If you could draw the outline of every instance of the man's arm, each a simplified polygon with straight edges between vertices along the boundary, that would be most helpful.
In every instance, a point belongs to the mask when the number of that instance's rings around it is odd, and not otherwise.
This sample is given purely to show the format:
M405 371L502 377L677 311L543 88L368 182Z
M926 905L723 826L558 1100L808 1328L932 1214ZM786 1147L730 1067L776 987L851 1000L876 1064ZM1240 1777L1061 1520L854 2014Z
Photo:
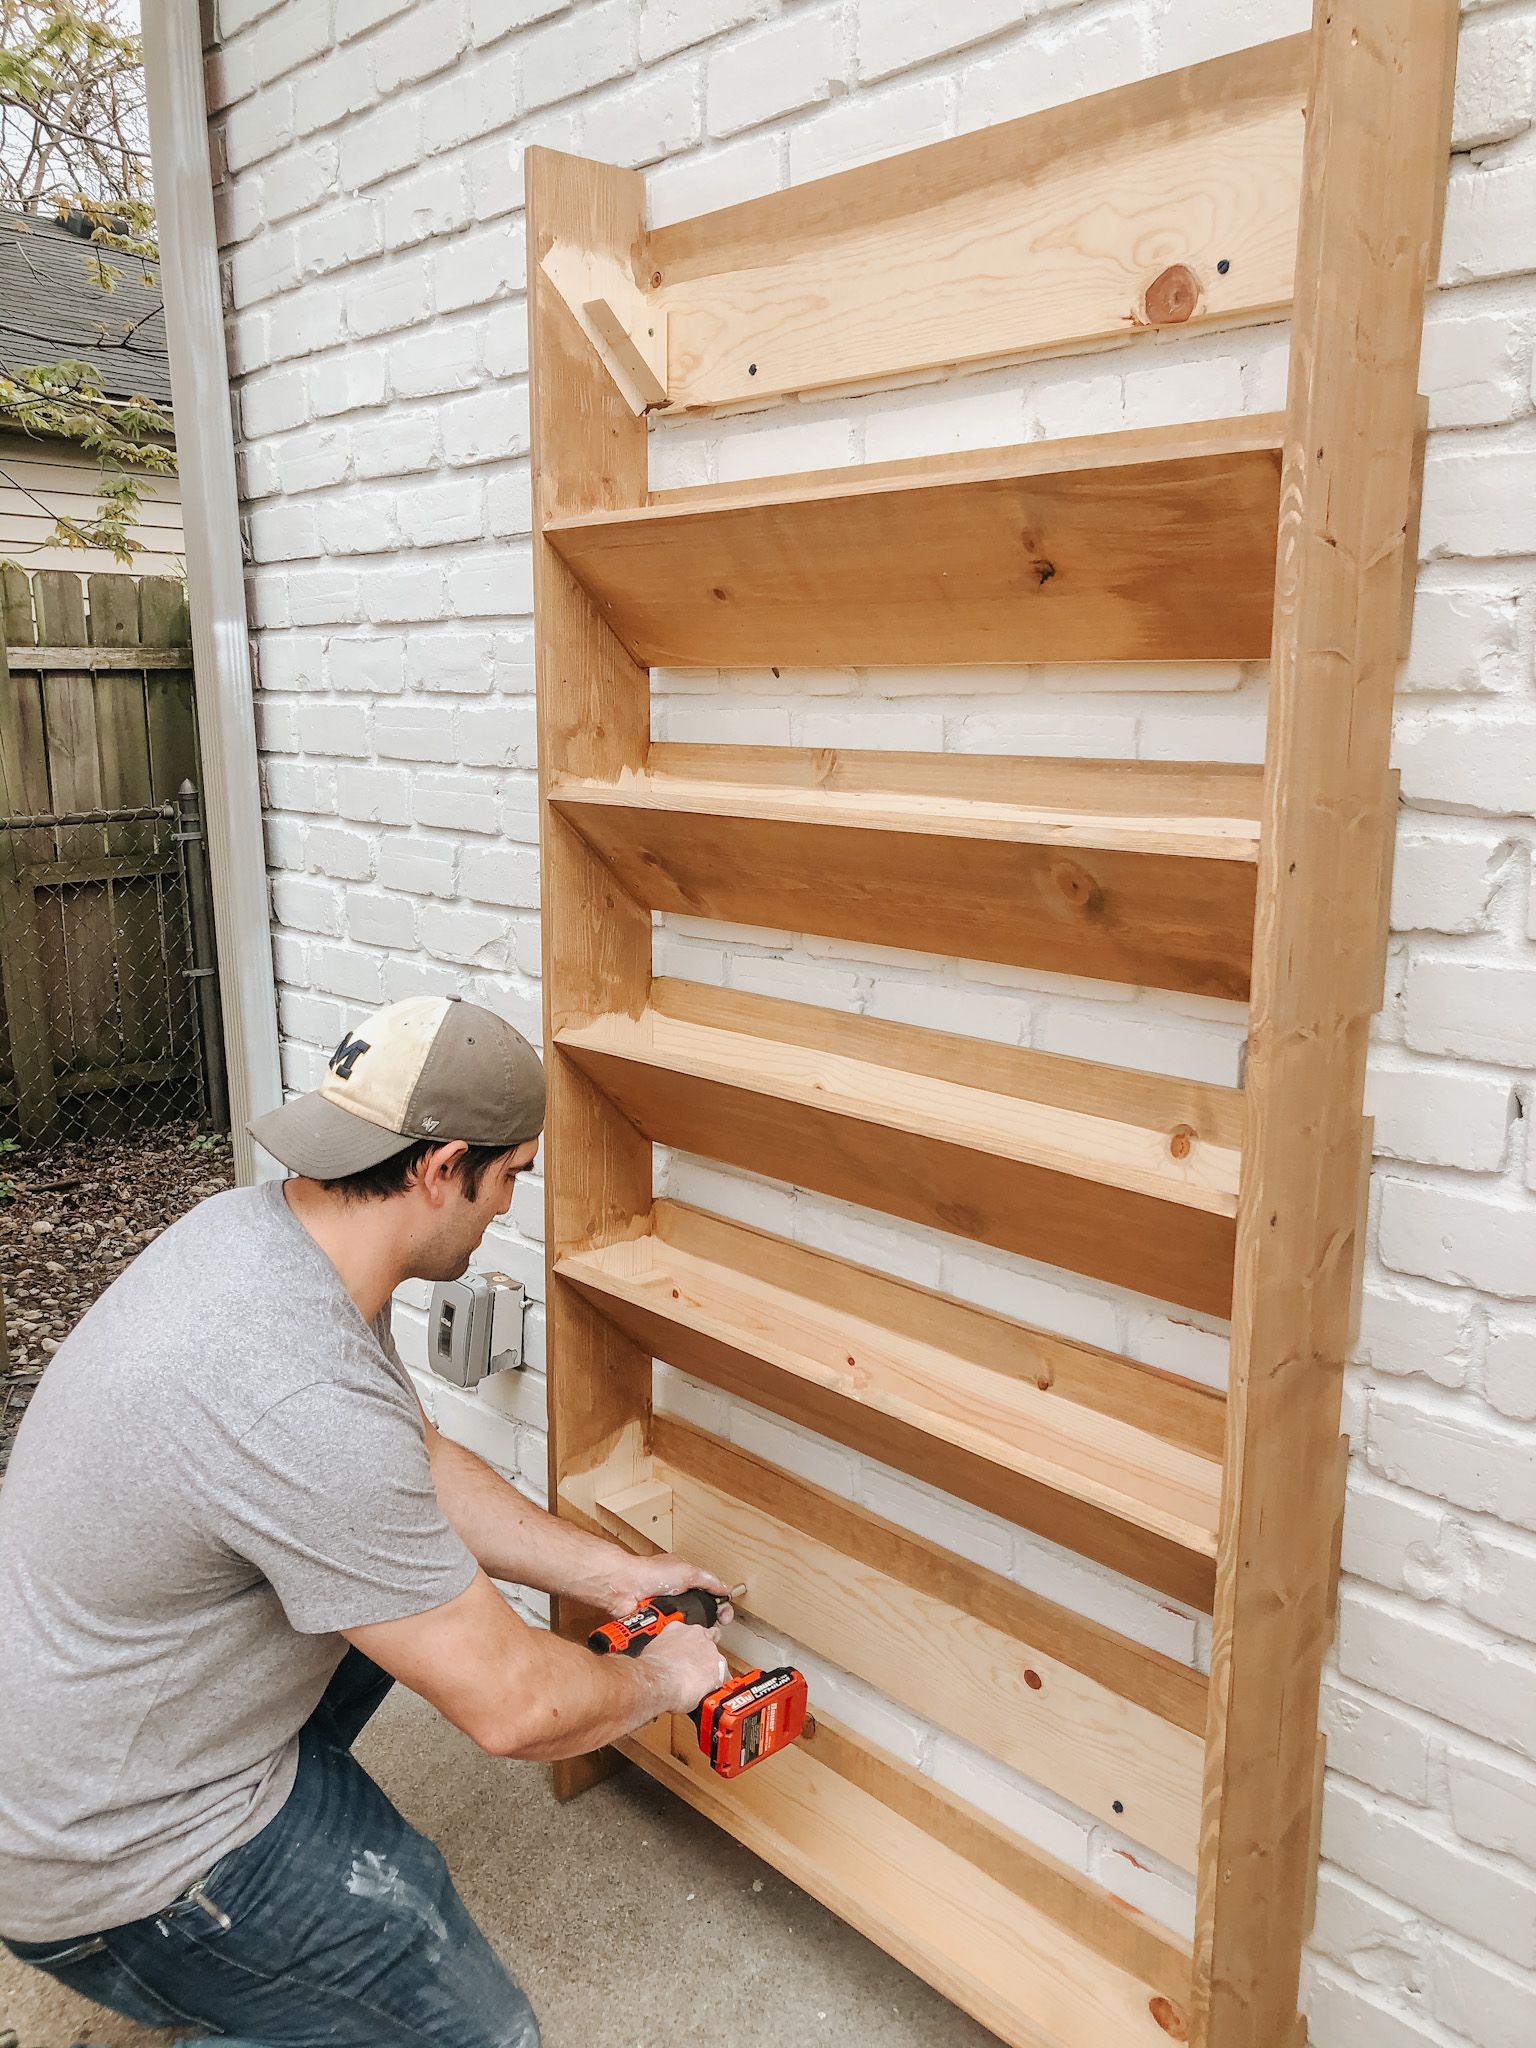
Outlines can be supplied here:
M599 1656L519 1620L482 1571L462 1594L438 1608L397 1621L365 1625L345 1631L346 1639L432 1705L485 1750L497 1756L550 1761L586 1753L641 1727L662 1713L689 1711L729 1674L710 1631L681 1624L671 1626L638 1658Z
M489 1577L577 1599L610 1615L630 1614L648 1596L702 1585L723 1595L729 1590L715 1575L672 1555L637 1557L622 1547L549 1514L528 1500L473 1453L427 1424L427 1439L434 1484L443 1513ZM722 1611L722 1621L732 1618L728 1603Z

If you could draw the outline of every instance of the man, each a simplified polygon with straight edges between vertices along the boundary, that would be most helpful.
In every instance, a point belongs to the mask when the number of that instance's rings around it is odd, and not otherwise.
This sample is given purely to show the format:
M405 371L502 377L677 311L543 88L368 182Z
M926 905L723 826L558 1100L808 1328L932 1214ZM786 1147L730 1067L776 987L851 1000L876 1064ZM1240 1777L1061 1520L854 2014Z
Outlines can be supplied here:
M529 1043L487 1009L437 997L391 1005L341 1042L322 1088L258 1120L253 1135L298 1177L214 1196L164 1232L92 1307L51 1363L18 1436L0 1515L0 1930L15 1954L126 2017L234 2048L537 2048L533 2012L459 1901L438 1850L410 1827L351 1757L349 1745L397 1678L494 1755L545 1760L587 1752L668 1711L690 1710L726 1673L711 1633L675 1625L639 1659L601 1658L520 1621L491 1582L501 1578L624 1615L650 1593L721 1581L676 1557L643 1559L546 1515L425 1421L387 1332L390 1296L405 1278L457 1278L534 1158L546 1104L543 1071Z

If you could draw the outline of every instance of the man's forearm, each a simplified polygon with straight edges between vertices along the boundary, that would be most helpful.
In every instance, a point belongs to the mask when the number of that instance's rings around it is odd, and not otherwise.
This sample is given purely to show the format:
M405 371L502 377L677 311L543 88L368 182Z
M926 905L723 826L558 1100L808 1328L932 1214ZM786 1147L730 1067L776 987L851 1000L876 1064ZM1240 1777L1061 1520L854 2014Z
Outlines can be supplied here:
M522 1495L475 1454L434 1431L428 1436L434 1483L445 1515L488 1576L552 1594L573 1596L604 1607L615 1564L628 1556L621 1547L550 1515Z

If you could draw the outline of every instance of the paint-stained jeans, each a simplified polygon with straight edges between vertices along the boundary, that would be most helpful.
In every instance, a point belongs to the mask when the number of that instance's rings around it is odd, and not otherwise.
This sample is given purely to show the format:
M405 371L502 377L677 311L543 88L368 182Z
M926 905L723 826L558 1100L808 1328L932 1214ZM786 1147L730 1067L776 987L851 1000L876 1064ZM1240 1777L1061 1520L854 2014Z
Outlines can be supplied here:
M157 1915L65 1944L9 1943L14 1954L85 1996L143 2024L181 2028L188 2048L539 2048L532 2008L461 1903L439 1850L410 1826L350 1754L350 1745L388 1691L390 1680L369 1660L351 1649L302 1735L295 1787L277 1815L255 1838L219 1861L194 1890Z

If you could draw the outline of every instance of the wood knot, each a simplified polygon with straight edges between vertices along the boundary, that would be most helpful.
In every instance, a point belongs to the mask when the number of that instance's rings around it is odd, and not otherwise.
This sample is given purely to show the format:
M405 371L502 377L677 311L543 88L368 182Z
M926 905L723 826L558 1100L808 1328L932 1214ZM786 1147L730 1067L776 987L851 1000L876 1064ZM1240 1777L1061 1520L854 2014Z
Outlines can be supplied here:
M1054 564L1046 560L1038 559L1031 564L1038 582L1042 587L1055 577L1057 572Z
M1025 1682L1028 1688L1034 1691L1039 1691L1043 1689L1043 1680L1036 1671L1030 1669L1025 1671L1024 1676Z
M1143 304L1143 316L1148 326L1161 327L1187 323L1196 311L1201 297L1200 284L1192 270L1185 264L1174 264L1162 271L1146 288Z
M1156 2023L1173 2041L1183 2043L1190 2040L1190 2024L1188 2015L1164 1996L1158 1994L1149 2001L1149 2010Z
M1052 879L1061 896L1075 909L1087 912L1095 911L1102 907L1102 892L1094 877L1084 868L1075 862L1060 860L1052 865Z
M1180 1125L1170 1134L1169 1147L1172 1157L1182 1160L1188 1158L1197 1135L1193 1127L1186 1125Z
M716 586L712 588L711 595L717 601L728 602L730 594L726 588Z

